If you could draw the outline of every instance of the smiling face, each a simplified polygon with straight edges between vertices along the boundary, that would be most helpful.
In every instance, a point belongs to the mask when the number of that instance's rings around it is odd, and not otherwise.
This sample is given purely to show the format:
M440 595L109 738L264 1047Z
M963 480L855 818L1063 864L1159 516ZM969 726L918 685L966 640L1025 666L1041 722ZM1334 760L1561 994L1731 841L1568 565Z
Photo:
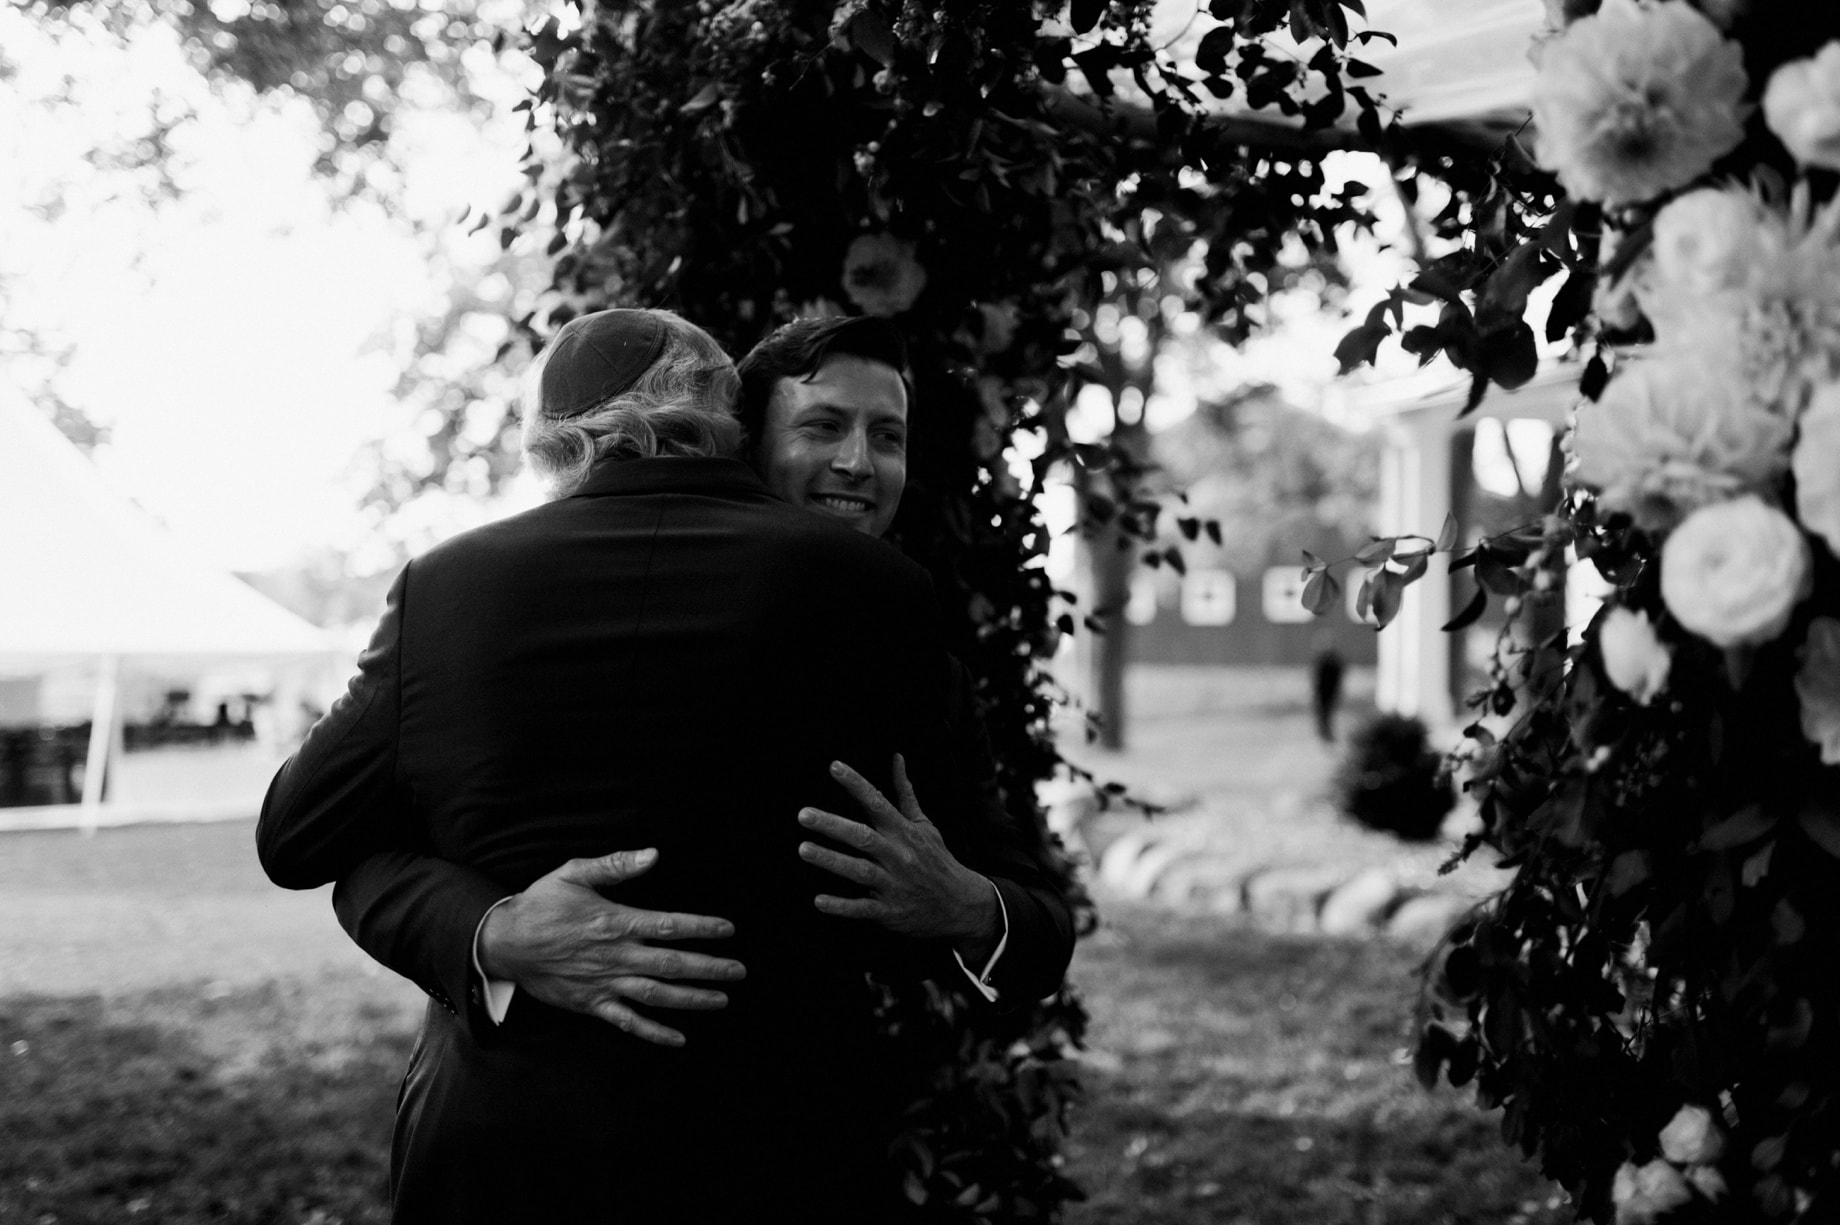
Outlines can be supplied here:
M860 531L879 537L891 523L904 488L906 468L907 398L903 379L892 367L855 356L841 355L825 360L811 377L781 379L766 409L755 463L769 489L782 500L835 518Z

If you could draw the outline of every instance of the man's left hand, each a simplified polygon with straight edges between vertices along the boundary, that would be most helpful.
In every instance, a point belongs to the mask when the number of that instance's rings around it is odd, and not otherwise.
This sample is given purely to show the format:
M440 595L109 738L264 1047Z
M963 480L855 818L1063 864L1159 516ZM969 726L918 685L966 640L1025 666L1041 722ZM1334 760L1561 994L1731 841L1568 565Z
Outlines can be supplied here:
M831 839L846 850L833 849L807 840L798 849L804 861L862 887L864 896L847 898L823 893L814 900L817 908L828 915L871 922L907 937L949 940L968 962L982 963L995 949L1003 928L1000 908L990 881L956 861L939 831L920 808L900 754L894 758L894 782L898 806L843 762L832 762L831 773L861 807L867 820L855 820L813 808L801 809L798 819L807 830Z

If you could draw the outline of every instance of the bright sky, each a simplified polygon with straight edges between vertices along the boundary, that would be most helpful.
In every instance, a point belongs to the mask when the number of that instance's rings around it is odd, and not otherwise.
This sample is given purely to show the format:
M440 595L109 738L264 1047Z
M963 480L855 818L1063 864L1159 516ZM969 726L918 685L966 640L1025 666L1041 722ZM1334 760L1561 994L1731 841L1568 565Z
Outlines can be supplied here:
M316 127L304 108L213 95L184 63L176 39L157 30L135 40L131 51L49 41L32 21L12 8L0 10L0 44L14 75L0 74L0 163L25 172L0 177L0 275L11 288L7 319L76 344L63 392L113 434L95 459L112 481L220 565L252 571L282 566L319 545L353 549L365 537L350 478L351 462L370 442L414 427L389 394L399 358L374 342L439 298L421 254L404 225L368 208L333 212L310 170ZM1155 429L1191 413L1196 399L1252 381L1276 382L1295 402L1312 405L1336 372L1332 351L1348 320L1320 313L1311 294L1273 300L1280 331L1237 350L1213 343L1161 363L1162 389L1146 408ZM520 87L505 77L505 126L486 133L461 116L426 114L398 130L413 152L408 199L420 217L457 219L466 206L500 202L514 179L522 126L507 112ZM189 133L177 170L188 192L183 203L154 212L134 200L108 200L81 158L98 133L134 130L153 92L192 101L207 120ZM1367 302L1396 281L1407 265L1398 253L1372 249L1359 256ZM35 104L66 72L77 81L76 105L51 111ZM1347 158L1335 171L1381 183L1372 166ZM472 241L483 257L494 240L485 233ZM1388 364L1411 362L1389 345ZM1396 213L1398 204L1383 193L1377 204Z
M402 224L362 206L335 213L311 173L315 128L303 105L275 106L237 95L216 100L182 61L176 40L157 32L135 39L132 51L50 43L30 20L10 8L0 13L0 44L16 75L0 84L0 164L25 170L0 179L0 272L10 283L9 320L76 343L63 392L113 435L95 459L112 481L219 564L246 570L282 565L317 545L350 545L362 530L347 472L366 443L408 425L390 394L396 359L373 344L435 294L418 247ZM417 152L409 185L411 204L425 216L457 218L466 205L501 201L516 176L515 127L488 134L458 116L426 116L403 134ZM105 198L106 180L86 172L81 155L97 132L130 130L154 90L195 101L206 122L188 133L179 171L187 192L183 203L153 212L137 201ZM77 105L51 111L33 104L66 72L78 80ZM51 216L41 207L55 199L63 211Z

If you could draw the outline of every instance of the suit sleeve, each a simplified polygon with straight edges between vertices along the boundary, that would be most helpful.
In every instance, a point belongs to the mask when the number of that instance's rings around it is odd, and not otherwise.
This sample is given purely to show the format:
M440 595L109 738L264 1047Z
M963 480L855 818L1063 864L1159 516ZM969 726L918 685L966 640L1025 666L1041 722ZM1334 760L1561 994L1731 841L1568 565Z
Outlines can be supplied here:
M337 919L356 944L380 964L416 983L446 1010L464 1018L474 1039L482 1045L492 1043L498 1031L488 1014L473 960L474 938L486 911L513 892L474 868L435 857L425 848L407 847L376 852L339 877L332 898Z
M373 636L357 660L357 675L270 782L256 827L256 852L270 880L284 888L317 888L338 878L377 849L406 844L421 835L408 788L396 771L403 660L403 612L408 599L408 566L392 586Z
M1009 927L1009 940L991 980L1005 1009L1053 994L1060 987L1074 951L1074 921L1069 900L1018 821L1004 806L988 734L978 710L967 670L955 658L949 660L948 721L954 769L959 772L960 802L968 806L966 819L952 821L956 829L947 835L965 865L989 878L1001 896Z
M276 775L267 792L257 830L258 854L271 880L284 887L306 889L336 881L333 900L337 918L356 944L382 965L416 983L447 1010L464 1015L477 1038L492 1032L472 970L473 937L486 910L510 891L472 868L437 858L397 768L404 615L410 587L410 567L405 567L391 588L383 614L348 689Z
M379 848L409 844L416 832L410 794L397 771L404 613L408 595L410 567L406 565L390 589L383 615L346 691L276 774L265 797L256 832L258 856L273 883L291 889L312 889L333 881Z

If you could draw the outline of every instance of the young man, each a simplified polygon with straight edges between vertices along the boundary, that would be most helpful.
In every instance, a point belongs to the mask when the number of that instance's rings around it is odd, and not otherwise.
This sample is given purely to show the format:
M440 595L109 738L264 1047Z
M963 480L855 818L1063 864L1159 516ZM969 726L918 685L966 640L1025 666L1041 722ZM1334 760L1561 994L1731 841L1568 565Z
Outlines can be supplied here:
M990 943L970 901L916 911L904 905L930 888L1002 890L948 855L892 892L859 854L837 866L812 859L801 806L873 795L866 781L828 769L835 758L874 768L906 750L924 794L941 797L941 826L906 812L871 814L873 826L907 835L904 851L959 845L993 877L1030 868L972 822L977 808L954 782L935 713L945 705L925 577L887 548L778 501L730 454L739 440L726 411L734 377L703 334L664 313L613 311L574 321L552 343L527 409L526 450L566 496L530 513L458 537L405 567L354 686L275 779L257 835L264 864L278 884L308 888L336 878L339 916L359 944L434 996L399 1104L392 1186L397 1221L618 1218L633 1221L737 1219L764 1208L812 1221L873 1219L886 1180L863 971L911 962L940 946L977 960ZM892 945L877 932L899 925L837 923L865 903L922 918ZM480 969L527 992L497 1025L480 986ZM647 1045L671 1034L633 1004L685 1010L683 1049ZM859 886L830 913L811 904L840 877ZM598 854L612 847L656 847L656 867ZM620 904L596 890L623 879ZM881 774L881 791L912 799Z

